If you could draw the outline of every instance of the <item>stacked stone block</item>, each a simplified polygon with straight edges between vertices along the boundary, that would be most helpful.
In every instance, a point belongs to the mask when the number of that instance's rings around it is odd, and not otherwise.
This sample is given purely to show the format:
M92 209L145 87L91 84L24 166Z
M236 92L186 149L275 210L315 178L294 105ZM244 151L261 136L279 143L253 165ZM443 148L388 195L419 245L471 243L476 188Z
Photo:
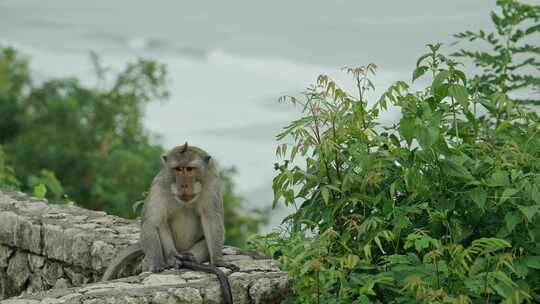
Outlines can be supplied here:
M219 303L219 286L216 279L211 275L184 270L169 270L160 274L140 273L138 263L125 270L125 274L133 276L112 282L90 284L98 281L108 265L119 251L138 240L139 226L136 222L73 206L48 204L45 200L36 199L19 192L0 192L0 299L11 298L1 303L181 303ZM227 269L223 269L228 275L233 291L234 303L277 303L288 290L289 283L286 274L279 271L276 262L270 259L254 259L235 248L226 247L223 258L241 269L234 273Z

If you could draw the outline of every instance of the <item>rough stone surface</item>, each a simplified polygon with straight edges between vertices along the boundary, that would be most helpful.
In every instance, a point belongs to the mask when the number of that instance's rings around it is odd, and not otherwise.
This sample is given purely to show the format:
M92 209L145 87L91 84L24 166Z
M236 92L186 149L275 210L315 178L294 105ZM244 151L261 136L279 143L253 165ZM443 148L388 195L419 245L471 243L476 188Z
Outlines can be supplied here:
M75 303L79 304L124 303L129 304L164 303L220 303L220 291L218 281L213 275L187 270L176 270L170 269L158 274L140 273L140 266L135 263L122 273L130 276L114 281L97 283L109 263L122 249L138 240L139 226L136 222L68 205L53 205L19 192L0 192L0 299L2 304L18 304ZM278 303L289 291L289 281L286 275L278 269L276 262L270 259L254 258L246 252L234 247L225 247L224 260L236 266L238 271L220 268L228 276L233 294L234 303Z
M25 284L30 276L30 273L28 263L27 254L22 252L17 252L12 259L10 259L9 265L7 269L7 273L8 277L12 280L14 288L18 290L24 287Z
M164 274L152 274L146 272L135 276L104 283L96 283L74 288L55 289L42 293L36 293L2 301L3 304L29 303L56 303L60 304L77 303L138 303L142 304L153 303L175 304L182 303L214 303L219 304L221 298L218 279L211 279L199 282L190 282L182 278L187 271L183 270L166 270ZM288 291L289 284L288 279L284 273L277 272L241 273L228 277L233 293L233 303L249 304L254 303L278 303ZM162 281L164 275L175 276L179 278L169 282ZM147 284L150 280L156 284Z

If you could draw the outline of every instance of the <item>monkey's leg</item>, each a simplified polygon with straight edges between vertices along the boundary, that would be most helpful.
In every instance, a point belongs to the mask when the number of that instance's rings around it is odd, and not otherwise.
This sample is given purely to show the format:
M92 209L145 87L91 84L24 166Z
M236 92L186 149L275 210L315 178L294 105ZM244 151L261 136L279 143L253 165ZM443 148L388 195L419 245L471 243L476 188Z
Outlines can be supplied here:
M221 259L224 242L224 219L223 217L224 213L221 195L217 191L215 197L208 199L210 200L206 205L202 205L199 210L204 237L209 254L209 259L211 264L216 264L217 261Z
M149 223L143 223L141 231L141 246L150 265L150 271L154 272L158 272L164 269L166 266L163 250L158 227Z
M210 256L206 242L203 238L196 243L188 250L184 252L181 252L175 256L181 260L189 260L194 262L201 263L208 261Z

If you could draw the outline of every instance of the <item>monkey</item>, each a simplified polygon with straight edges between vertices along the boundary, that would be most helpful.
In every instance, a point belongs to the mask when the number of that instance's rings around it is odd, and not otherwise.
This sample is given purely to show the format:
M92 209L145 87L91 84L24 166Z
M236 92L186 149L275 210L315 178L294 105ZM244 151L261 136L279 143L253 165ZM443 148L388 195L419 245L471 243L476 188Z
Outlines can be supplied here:
M101 281L113 280L123 267L144 255L150 271L159 272L168 267L183 267L215 274L218 278L222 292L222 303L232 303L232 295L227 278L221 270L216 267L225 265L221 259L225 236L223 199L221 188L221 182L214 162L209 154L198 147L189 146L187 142L183 145L175 147L162 156L163 167L153 180L142 211L140 237L139 242L129 246L116 257L107 269ZM209 265L201 264L208 261Z

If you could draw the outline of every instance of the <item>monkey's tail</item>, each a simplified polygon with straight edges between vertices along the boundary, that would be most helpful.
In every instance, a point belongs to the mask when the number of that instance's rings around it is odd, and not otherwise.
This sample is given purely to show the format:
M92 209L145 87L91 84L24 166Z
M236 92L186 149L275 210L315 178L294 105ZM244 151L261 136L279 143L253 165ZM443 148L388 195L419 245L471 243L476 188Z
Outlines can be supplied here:
M188 261L182 261L182 266L193 270L206 272L207 273L211 273L216 275L218 279L220 284L222 300L222 304L233 304L231 288L226 275L218 268L212 265L206 265Z
M136 243L129 246L120 253L110 264L102 277L102 281L108 281L117 278L119 271L123 268L129 263L143 255L144 253L139 242Z

